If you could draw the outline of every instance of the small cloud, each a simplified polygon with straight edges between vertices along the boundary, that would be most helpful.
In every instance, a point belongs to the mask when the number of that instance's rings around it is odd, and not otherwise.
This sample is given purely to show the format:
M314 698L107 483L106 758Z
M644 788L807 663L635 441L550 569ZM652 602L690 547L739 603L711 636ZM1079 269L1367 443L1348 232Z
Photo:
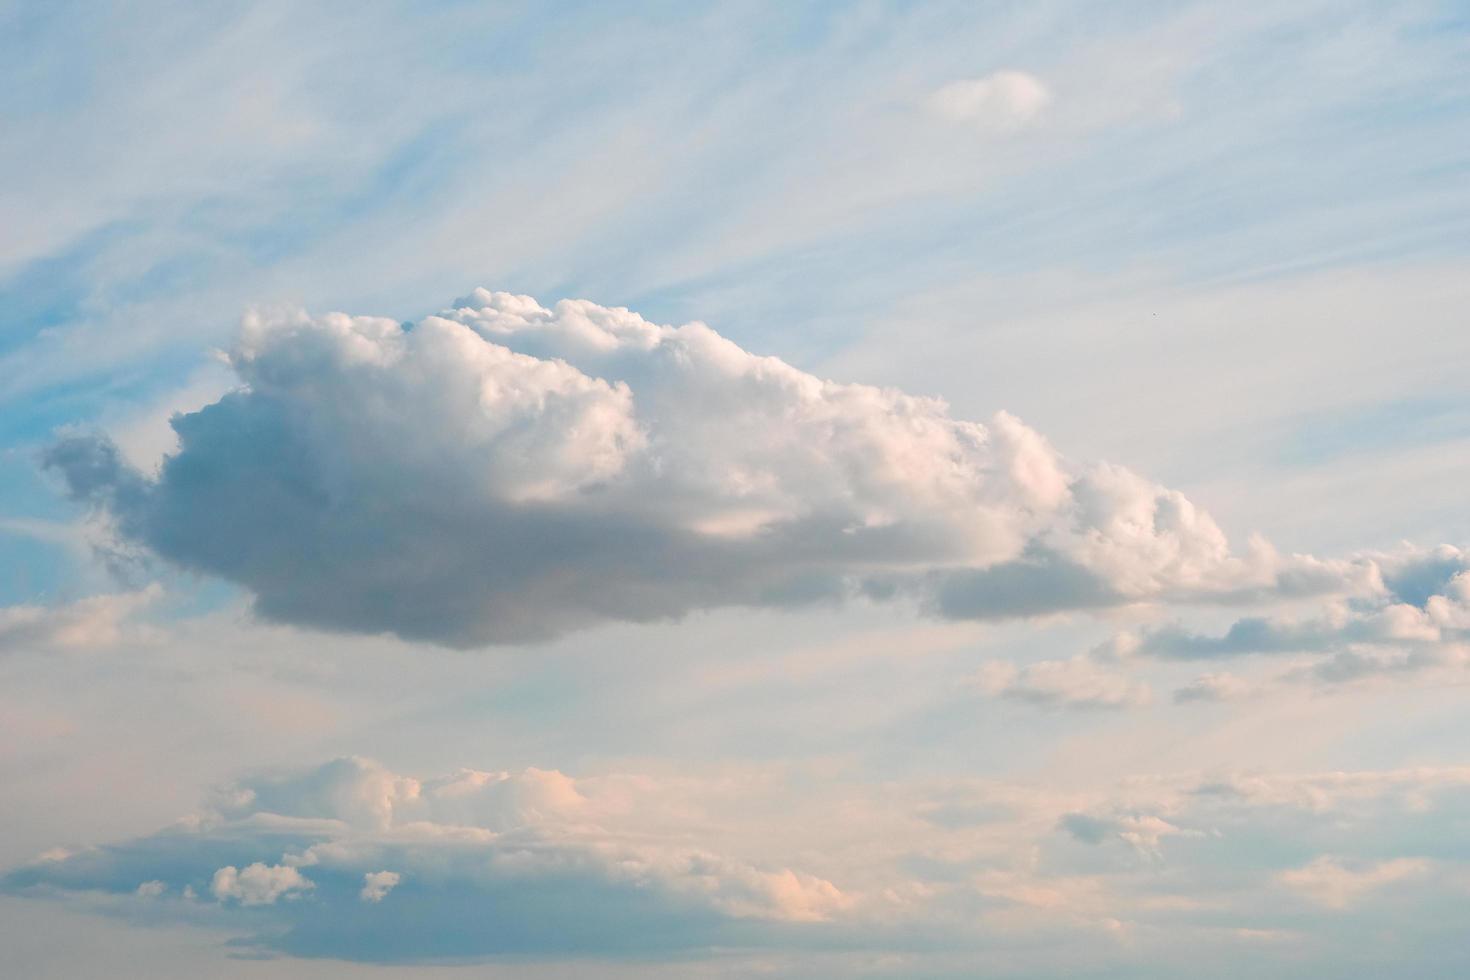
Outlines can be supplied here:
M400 883L402 877L396 872L384 870L384 871L364 873L364 884L359 894L361 901L376 903L382 901L392 889Z
M314 887L314 883L302 876L296 868L283 865L268 866L258 861L241 870L233 866L222 867L215 872L211 885L211 893L222 902L233 899L246 906L274 904L281 897L289 897Z
M136 890L135 894L140 897L145 898L157 898L163 895L167 889L166 883L160 880L150 880L140 884Z
M971 124L987 130L1014 130L1033 123L1052 101L1052 94L1039 79L1029 73L1013 70L1001 70L977 79L965 79L953 81L932 92L925 100L925 106L933 114L954 123Z
M1083 813L1067 813L1059 820L1059 828L1081 843L1097 845L1113 840L1121 841L1142 855L1156 859L1161 856L1160 845L1163 838L1171 836L1194 837L1201 836L1199 832L1184 829L1154 814L1129 814L1101 816Z

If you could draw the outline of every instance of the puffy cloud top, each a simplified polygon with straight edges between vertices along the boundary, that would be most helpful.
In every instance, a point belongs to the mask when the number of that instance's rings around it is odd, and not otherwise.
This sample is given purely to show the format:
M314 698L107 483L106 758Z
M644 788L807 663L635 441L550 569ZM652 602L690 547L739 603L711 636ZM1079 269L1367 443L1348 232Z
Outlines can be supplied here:
M383 632L459 646L542 639L607 620L646 621L722 605L783 605L836 597L860 588L871 595L909 594L945 616L979 617L1033 614L1165 597L1223 598L1261 592L1339 590L1361 572L1352 566L1278 556L1261 541L1236 557L1215 522L1180 495L1114 465L1076 466L1061 458L1042 436L1004 412L984 424L951 418L943 402L876 387L824 381L776 359L746 352L702 323L658 326L629 311L567 300L547 310L528 297L478 290L451 309L413 324L340 314L249 317L230 359L241 386L197 412L174 418L180 446L154 479L130 468L106 439L73 436L51 447L46 461L65 475L74 494L108 511L120 535L182 566L228 578L252 590L260 613L281 621L351 631Z

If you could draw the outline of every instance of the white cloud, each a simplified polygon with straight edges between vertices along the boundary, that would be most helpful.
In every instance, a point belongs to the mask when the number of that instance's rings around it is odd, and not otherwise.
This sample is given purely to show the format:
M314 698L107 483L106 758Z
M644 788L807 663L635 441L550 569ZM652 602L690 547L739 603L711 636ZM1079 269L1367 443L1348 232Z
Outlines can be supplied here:
M221 902L232 899L245 906L266 905L274 904L279 898L292 896L315 887L313 882L306 878L294 867L282 865L267 866L259 861L241 869L231 866L219 868L212 877L209 891Z
M1401 678L1465 680L1470 666L1470 556L1456 547L1443 545L1433 549L1404 548L1396 554L1366 554L1357 559L1370 586L1347 600L1333 600L1317 617L1257 616L1239 619L1220 635L1197 633L1177 624L1116 635L1090 653L1101 662L1125 663L1139 657L1179 661L1209 661L1269 655L1293 657L1296 665L1266 681L1252 681L1227 673L1208 673L1174 692L1177 702L1238 700L1275 687L1304 683L1327 686Z
M362 901L375 903L383 900L401 881L401 876L396 872L384 870L375 872L368 872L364 874L363 879L364 883L359 895Z
M287 622L361 632L387 632L461 646L540 639L603 621L660 619L721 605L788 605L841 597L857 588L871 596L910 595L941 615L963 618L1027 615L1159 599L1234 600L1251 596L1363 589L1367 566L1279 555L1260 539L1238 556L1214 521L1185 497L1112 464L1076 465L1058 455L1042 436L1003 412L986 424L953 419L942 402L881 388L824 381L773 358L748 354L701 323L659 327L628 311L567 300L548 310L527 297L478 290L455 308L406 328L393 320L341 315L250 317L230 360L244 387L175 420L181 447L154 479L126 465L109 441L87 437L65 438L47 453L77 495L105 509L121 536L185 567L229 578L252 590L260 613Z
M1052 101L1051 92L1041 80L1029 73L1013 70L1001 70L980 78L953 81L932 92L924 102L929 111L951 122L970 124L986 129L1004 131L1022 127L1035 122Z

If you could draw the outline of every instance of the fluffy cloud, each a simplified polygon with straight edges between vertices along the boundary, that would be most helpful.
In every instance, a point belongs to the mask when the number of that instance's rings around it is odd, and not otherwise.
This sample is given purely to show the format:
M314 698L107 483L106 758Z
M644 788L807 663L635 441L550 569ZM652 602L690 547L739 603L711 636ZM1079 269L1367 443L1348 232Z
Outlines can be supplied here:
M1364 556L1359 560L1377 584L1348 599L1335 601L1315 618L1260 616L1239 619L1221 634L1196 633L1177 624L1120 635L1093 651L1094 657L1109 664L1141 657L1175 661L1209 661L1265 655L1294 656L1305 663L1273 678L1277 684L1308 683L1329 685L1406 675L1463 676L1470 665L1470 555L1449 545L1429 550L1406 549L1398 554ZM1260 692L1266 686L1224 673L1210 673L1175 691L1175 701L1216 701L1236 699Z
M363 877L364 884L359 894L360 899L367 902L380 902L400 883L401 877L397 872L383 871L365 873Z
M155 584L139 591L94 596L64 604L51 606L31 605L0 607L0 653L15 651L51 651L86 649L116 643L125 636L128 619L161 596L163 590Z
M384 632L460 646L543 639L600 622L654 620L714 606L804 604L852 593L912 596L940 615L963 618L1027 615L1156 599L1222 600L1363 588L1367 571L1358 564L1279 556L1261 540L1236 556L1216 523L1181 495L1114 465L1072 465L1017 419L1001 413L986 424L952 419L941 401L868 386L823 381L776 359L749 354L701 323L660 327L626 310L567 300L548 310L526 297L478 290L453 309L413 324L340 314L248 319L230 359L241 386L203 409L174 418L180 446L153 477L132 468L105 438L72 436L45 455L76 496L104 510L119 536L185 568L226 578L251 590L259 613L284 622L351 631Z
M628 811L628 788L585 795L570 776L533 768L518 772L464 770L431 780L400 776L365 758L345 758L305 772L253 779L222 789L206 811L150 838L76 852L59 852L5 877L8 888L176 897L181 913L211 895L221 916L238 907L273 917L256 944L304 955L410 960L576 949L594 951L748 943L779 928L822 925L852 905L851 897L821 877L784 867L763 867L680 840L649 834Z
M933 113L952 122L970 124L984 129L1004 131L1019 128L1034 122L1052 101L1051 93L1039 79L1029 73L1012 70L1001 70L980 78L956 80L941 87L927 97L926 106Z
M1174 626L1115 639L1112 653L1182 660L1211 659L1254 654L1319 652L1359 645L1418 645L1456 643L1470 637L1470 555L1450 545L1426 551L1410 549L1396 555L1375 555L1362 558L1369 575L1383 583L1348 602L1337 604L1323 617L1304 621L1281 618L1255 617L1238 620L1221 636L1202 635Z
M1082 813L1068 813L1060 820L1060 827L1077 840L1091 844L1100 844L1113 839L1119 840L1144 855L1160 857L1159 845L1162 839L1169 836L1187 835L1198 833L1183 830L1155 814L1125 814L1101 816Z
M245 906L274 904L282 896L291 897L314 887L314 883L304 877L296 868L282 865L269 866L257 861L242 870L230 865L215 871L210 884L210 893L221 901L234 900Z

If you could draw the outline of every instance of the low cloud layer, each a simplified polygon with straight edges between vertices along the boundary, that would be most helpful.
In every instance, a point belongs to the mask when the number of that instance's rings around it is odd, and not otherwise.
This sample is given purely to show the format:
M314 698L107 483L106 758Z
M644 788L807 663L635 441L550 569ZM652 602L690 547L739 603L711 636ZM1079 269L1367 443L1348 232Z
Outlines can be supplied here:
M222 790L210 808L153 837L75 852L57 851L3 878L6 890L32 894L83 892L129 897L188 920L207 916L231 928L258 930L250 945L301 955L392 961L425 961L506 954L647 952L755 942L775 929L825 923L851 903L837 885L786 867L761 867L639 829L639 785L582 784L558 772L534 769L516 772L465 770L427 781L395 774L368 760L346 757L308 771L241 782Z
M50 448L45 463L64 476L73 495L103 511L121 538L187 569L219 576L248 588L261 615L283 622L355 632L385 632L457 646L540 640L604 621L651 621L718 606L804 604L852 595L909 597L944 617L983 618L1039 614L1152 600L1225 601L1372 588L1371 567L1280 555L1259 539L1238 555L1210 517L1179 494L1112 464L1077 465L1059 456L1041 435L1004 413L983 424L951 418L943 402L886 389L824 381L770 357L749 354L701 323L659 327L628 311L568 300L546 310L528 297L478 290L452 309L414 324L339 314L249 318L229 359L241 386L203 409L174 418L180 446L154 477L137 471L105 437L69 436Z
M1457 767L1310 773L1217 772L1131 777L1112 787L1066 791L1023 784L952 777L873 783L804 779L800 792L780 773L708 778L607 775L576 778L551 770L464 770L421 780L357 757L227 785L204 810L153 836L75 851L54 850L0 878L8 894L74 901L144 920L190 922L241 936L231 944L255 953L395 962L579 956L686 959L781 948L900 955L917 951L963 951L964 976L999 950L1038 975L1063 975L1078 953L1120 975L1138 975L1142 963L1160 972L1202 948L1231 949L1238 932L1286 928L1294 943L1324 943L1377 922L1393 902L1392 956L1463 932L1459 913L1470 859L1459 828L1470 811L1470 770ZM818 872L773 855L781 851L826 863ZM918 963L906 975L937 975Z

